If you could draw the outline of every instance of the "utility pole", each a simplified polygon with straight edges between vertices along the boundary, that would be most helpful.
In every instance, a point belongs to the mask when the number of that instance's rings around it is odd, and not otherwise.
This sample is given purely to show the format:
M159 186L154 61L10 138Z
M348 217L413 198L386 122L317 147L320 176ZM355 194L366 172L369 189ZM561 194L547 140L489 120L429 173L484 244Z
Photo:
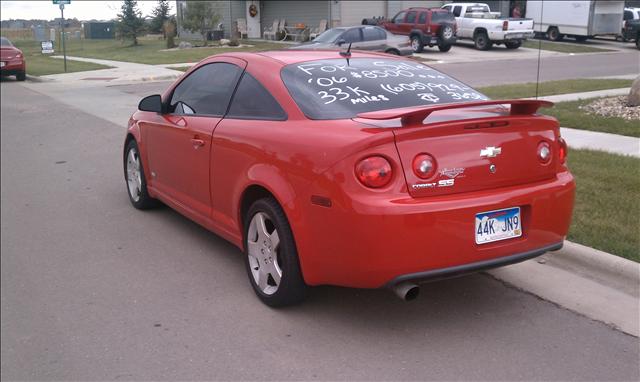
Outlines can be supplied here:
M67 72L67 68L66 49L65 43L64 18L64 3L60 3L59 5L61 12L61 32L62 30L61 37L64 60L64 71Z

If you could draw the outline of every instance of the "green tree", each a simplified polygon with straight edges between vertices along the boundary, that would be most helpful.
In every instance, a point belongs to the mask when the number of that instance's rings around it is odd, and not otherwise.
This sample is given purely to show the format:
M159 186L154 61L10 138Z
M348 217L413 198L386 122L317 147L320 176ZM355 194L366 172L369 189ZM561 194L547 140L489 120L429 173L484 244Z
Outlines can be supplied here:
M158 3L152 12L152 17L150 29L153 33L164 33L163 28L164 24L169 18L169 14L170 6L168 0L159 0ZM166 34L164 37L166 38Z
M124 0L121 8L121 12L118 16L118 30L122 39L133 39L133 45L138 45L137 37L140 36L144 29L144 22L141 16L141 13L138 8L136 0Z
M207 29L213 28L220 18L220 17L216 12L211 2L207 1L186 1L186 8L183 14L182 24L183 28L192 32L197 32L201 34L204 42L206 46L206 33Z

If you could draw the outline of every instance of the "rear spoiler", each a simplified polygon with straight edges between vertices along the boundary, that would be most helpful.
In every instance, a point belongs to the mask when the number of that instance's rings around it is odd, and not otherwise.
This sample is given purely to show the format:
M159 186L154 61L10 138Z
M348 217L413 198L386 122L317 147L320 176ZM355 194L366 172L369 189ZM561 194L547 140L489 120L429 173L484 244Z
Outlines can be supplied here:
M549 101L535 100L518 99L514 100L490 100L452 103L427 106L422 106L399 108L370 112L361 113L356 116L360 118L378 120L387 120L401 118L402 127L421 125L424 120L432 113L437 111L464 108L495 105L502 105L507 104L511 105L510 111L510 115L530 115L536 113L539 108L544 107L551 107L555 104Z

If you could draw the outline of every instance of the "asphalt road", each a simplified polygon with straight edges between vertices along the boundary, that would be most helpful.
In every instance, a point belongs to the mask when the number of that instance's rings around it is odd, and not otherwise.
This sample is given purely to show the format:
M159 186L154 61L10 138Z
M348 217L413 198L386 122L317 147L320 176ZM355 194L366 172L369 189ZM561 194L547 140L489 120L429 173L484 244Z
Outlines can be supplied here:
M384 290L358 290L328 287L313 288L306 304L277 311L261 304L250 289L239 249L167 208L144 212L132 209L127 198L121 162L124 122L118 125L98 116L116 102L111 98L149 90L159 84L87 90L85 94L100 94L85 111L71 105L82 105L77 97L47 97L13 81L3 81L1 87L1 371L3 380L200 380L204 379L247 380L489 380L638 380L638 339L517 290L482 274L425 285L420 299L406 304Z

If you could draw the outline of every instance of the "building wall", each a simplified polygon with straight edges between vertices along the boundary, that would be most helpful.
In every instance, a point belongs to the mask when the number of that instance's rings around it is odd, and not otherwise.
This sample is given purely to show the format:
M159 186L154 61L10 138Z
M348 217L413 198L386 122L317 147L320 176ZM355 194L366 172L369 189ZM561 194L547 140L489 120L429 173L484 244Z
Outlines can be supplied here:
M284 18L287 26L292 26L298 23L302 23L313 28L317 28L321 19L329 20L329 1L260 1L261 15L261 24L263 31L265 26L271 27L275 19L280 19Z
M381 0L373 1L344 0L339 2L340 6L340 26L346 26L359 25L362 23L362 19L383 16L385 16L386 10L386 1Z

